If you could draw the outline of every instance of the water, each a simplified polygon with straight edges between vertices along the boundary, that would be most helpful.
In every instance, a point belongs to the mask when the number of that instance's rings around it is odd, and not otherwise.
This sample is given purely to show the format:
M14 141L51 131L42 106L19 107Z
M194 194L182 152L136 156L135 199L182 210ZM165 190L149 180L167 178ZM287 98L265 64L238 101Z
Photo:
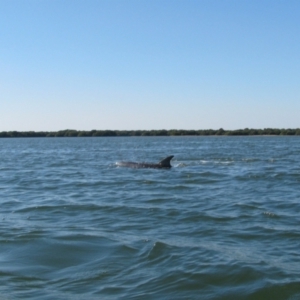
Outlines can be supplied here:
M300 139L295 137L128 137L124 138L68 138L0 139L0 285L1 299L291 299L300 299ZM174 155L172 170L142 169L117 168L116 161L141 161L156 162L168 155Z

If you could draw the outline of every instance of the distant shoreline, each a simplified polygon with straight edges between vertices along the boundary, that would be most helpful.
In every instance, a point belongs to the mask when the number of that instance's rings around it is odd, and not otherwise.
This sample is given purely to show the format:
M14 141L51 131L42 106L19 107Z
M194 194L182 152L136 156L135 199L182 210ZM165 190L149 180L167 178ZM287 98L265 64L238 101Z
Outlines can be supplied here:
M249 129L249 128L234 130L225 130L221 128L217 130L210 129L204 130L178 130L174 129L170 130L101 130L81 131L75 130L45 131L6 131L0 132L0 138L9 138L44 137L117 137L146 136L300 136L300 128L294 129L275 129L271 128L259 129Z

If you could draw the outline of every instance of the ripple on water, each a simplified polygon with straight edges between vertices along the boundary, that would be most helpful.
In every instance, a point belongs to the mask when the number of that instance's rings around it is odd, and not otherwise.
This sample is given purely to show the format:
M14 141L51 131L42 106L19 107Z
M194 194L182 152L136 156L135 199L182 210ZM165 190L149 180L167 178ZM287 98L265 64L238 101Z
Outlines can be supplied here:
M0 292L9 299L197 299L290 299L300 298L299 277L300 268L299 243L299 216L300 146L299 139L251 137L231 138L207 138L203 137L177 138L140 138L35 139L0 139L1 170L0 189ZM137 170L115 167L115 160L157 161L166 154L162 152L175 155L172 170Z

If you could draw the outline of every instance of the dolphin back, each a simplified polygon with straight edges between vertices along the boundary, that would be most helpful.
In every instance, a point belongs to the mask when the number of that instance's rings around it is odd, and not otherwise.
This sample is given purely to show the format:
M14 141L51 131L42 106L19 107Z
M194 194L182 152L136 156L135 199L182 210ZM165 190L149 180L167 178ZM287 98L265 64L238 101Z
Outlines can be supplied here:
M175 156L171 155L173 156L169 156L160 161L159 164L162 168L170 168L172 167L170 163L171 159Z
M170 168L172 167L170 163L171 159L175 156L172 155L165 158L158 163L150 163L126 162L122 161L116 163L117 166L135 168L154 168L158 169L163 168Z

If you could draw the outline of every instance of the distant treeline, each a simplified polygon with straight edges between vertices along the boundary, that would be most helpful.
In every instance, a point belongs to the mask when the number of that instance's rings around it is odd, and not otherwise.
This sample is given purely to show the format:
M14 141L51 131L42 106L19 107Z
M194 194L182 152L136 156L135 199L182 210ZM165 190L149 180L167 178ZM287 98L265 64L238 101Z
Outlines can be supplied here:
M217 130L210 129L206 130L177 130L175 129L169 130L103 130L80 131L74 130L63 130L55 132L37 132L31 131L27 132L17 131L0 132L0 138L21 137L115 137L120 136L124 137L129 136L241 136L264 135L300 135L300 128L296 129L274 129L270 128L260 129L249 129L249 128L234 130L225 130L221 128Z

